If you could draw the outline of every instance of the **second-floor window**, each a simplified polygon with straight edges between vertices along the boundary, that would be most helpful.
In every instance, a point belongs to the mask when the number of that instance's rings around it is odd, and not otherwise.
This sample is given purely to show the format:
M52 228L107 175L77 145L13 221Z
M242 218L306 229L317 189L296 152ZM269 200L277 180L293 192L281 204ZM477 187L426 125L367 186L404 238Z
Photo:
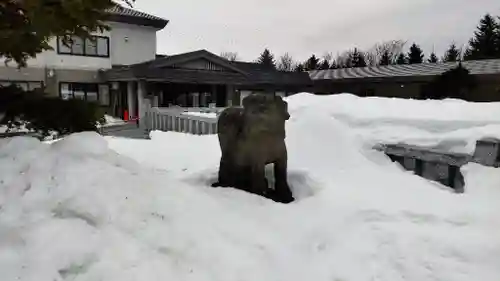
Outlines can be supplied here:
M59 54L65 54L82 56L99 57L109 57L109 37L99 36L93 36L92 40L88 38L84 39L77 36L72 36L71 41L72 42L68 42L68 47L63 42L63 38L58 36L57 49Z

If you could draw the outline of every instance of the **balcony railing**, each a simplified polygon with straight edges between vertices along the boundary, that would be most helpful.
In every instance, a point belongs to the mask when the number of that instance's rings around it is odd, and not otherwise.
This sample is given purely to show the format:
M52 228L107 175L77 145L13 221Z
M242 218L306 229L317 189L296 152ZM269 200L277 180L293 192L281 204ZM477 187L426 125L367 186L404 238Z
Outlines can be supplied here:
M145 118L146 128L148 132L153 130L166 131L180 132L198 135L217 134L217 115L225 108L194 108L172 107L162 108L154 107L149 109L146 111Z

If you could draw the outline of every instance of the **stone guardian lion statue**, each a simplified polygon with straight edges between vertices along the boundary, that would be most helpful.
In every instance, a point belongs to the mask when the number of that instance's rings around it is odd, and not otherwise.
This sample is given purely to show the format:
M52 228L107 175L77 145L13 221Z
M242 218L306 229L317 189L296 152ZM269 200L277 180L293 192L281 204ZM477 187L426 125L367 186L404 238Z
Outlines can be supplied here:
M287 103L279 96L259 94L253 94L243 98L243 108L235 107L228 107L220 113L218 120L218 138L222 154L219 168L218 181L211 186L233 187L267 197L277 202L290 203L294 200L287 181L287 150L285 142L285 123L290 117ZM265 166L270 163L274 164L275 185L274 190L269 189L265 174Z

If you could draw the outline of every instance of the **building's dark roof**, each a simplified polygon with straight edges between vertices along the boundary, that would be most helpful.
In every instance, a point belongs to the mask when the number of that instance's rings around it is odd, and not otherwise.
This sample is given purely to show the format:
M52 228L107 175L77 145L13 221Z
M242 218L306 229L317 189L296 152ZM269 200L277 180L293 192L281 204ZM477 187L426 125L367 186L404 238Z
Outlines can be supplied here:
M199 50L190 52L167 56L142 63L136 64L131 67L147 67L152 68L171 67L181 63L197 59L203 58L209 60L229 69L245 74L246 73L232 64L227 60L212 53L205 50Z
M225 59L205 50L199 50L191 52L157 58L153 60L129 66L122 66L106 71L107 79L116 80L136 78L159 80L182 83L213 83L245 85L302 85L306 86L313 83L306 72L283 72L272 69L267 69L256 63L242 62L233 62ZM228 71L197 70L178 68L176 66L185 62L193 61L199 59L205 59L220 66Z
M109 20L112 21L138 25L153 27L158 29L162 29L168 24L168 20L152 15L133 9L122 6L118 4L114 4L116 5L109 9L107 11L109 15Z
M259 63L249 62L234 61L230 63L234 65L238 68L246 72L256 80L271 84L279 81L283 84L295 84L306 85L313 83L305 72L289 72L279 71L266 67Z
M459 62L448 62L446 63L429 63L402 65L376 66L353 68L309 71L309 75L312 80L337 80L350 79L373 78L389 78L415 76L433 76L438 75L457 66ZM462 62L462 65L469 70L471 74L477 75L490 74L500 74L500 59L491 59L489 60L484 60L466 61Z

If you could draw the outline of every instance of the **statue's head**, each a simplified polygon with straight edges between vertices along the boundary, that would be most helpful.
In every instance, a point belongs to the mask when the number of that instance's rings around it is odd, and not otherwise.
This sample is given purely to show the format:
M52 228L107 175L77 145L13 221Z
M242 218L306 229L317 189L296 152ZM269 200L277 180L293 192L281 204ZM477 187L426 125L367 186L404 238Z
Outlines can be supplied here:
M250 132L265 132L271 134L278 134L284 137L285 129L285 121L289 119L290 115L288 111L288 103L278 96L261 94L253 94L244 98L243 102L245 126Z

